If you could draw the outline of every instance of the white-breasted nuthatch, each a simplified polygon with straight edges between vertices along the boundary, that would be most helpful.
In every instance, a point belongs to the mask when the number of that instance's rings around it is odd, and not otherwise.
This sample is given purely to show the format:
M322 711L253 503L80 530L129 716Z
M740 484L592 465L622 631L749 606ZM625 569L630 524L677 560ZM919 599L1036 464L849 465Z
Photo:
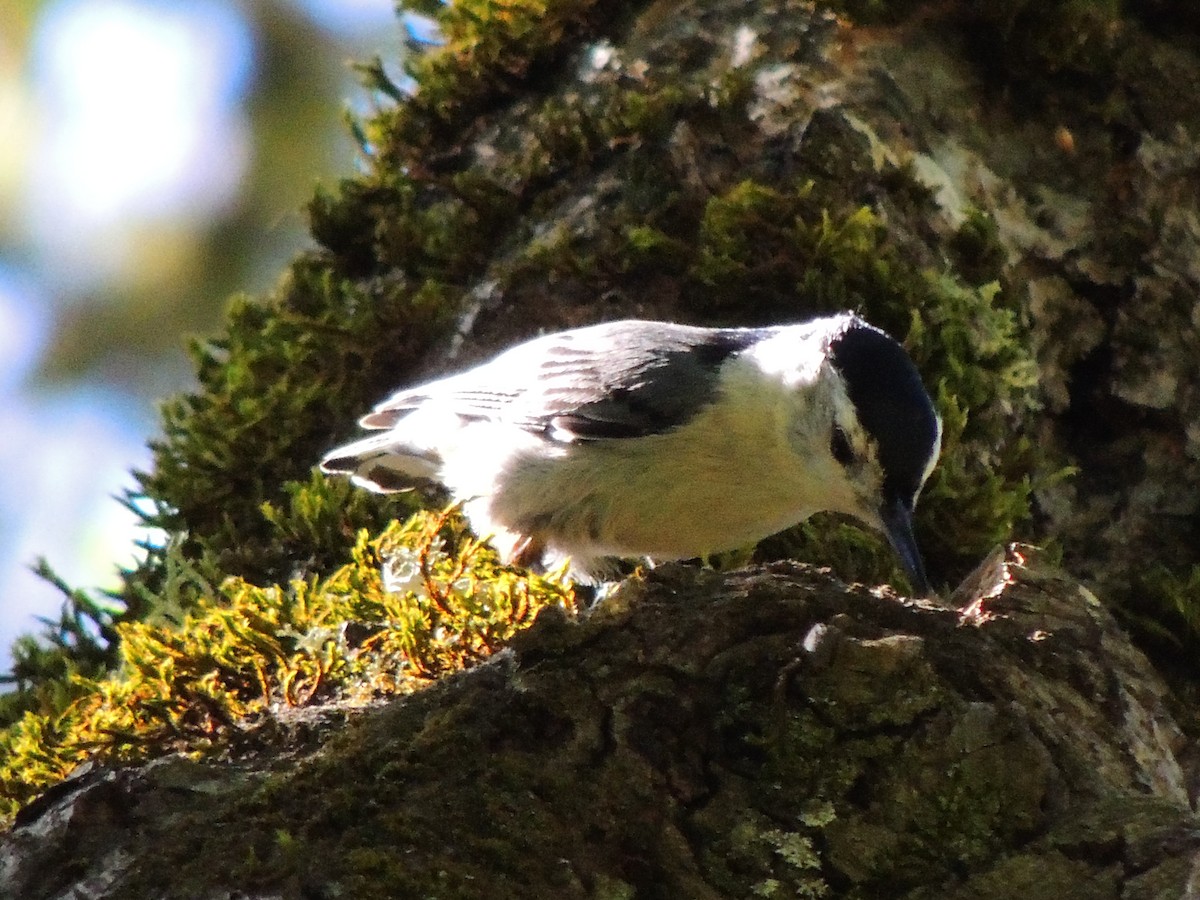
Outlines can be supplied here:
M929 586L911 524L915 502L940 453L941 423L911 359L894 339L849 312L797 324L758 328L706 328L651 321L619 321L550 334L528 341L473 369L399 392L377 406L359 424L381 432L330 451L321 462L323 472L349 474L356 484L378 492L406 490L425 482L441 482L461 504L475 532L490 538L506 561L526 563L570 557L575 577L595 578L612 558L683 559L747 546L823 510L847 513L886 534L917 591L927 595Z

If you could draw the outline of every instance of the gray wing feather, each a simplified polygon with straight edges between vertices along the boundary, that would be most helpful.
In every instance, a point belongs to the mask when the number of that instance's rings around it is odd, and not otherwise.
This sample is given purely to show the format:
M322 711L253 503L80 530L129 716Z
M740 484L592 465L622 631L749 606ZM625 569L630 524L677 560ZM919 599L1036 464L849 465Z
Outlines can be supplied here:
M746 329L710 329L655 322L624 321L548 335L512 349L476 369L393 395L362 420L364 428L389 428L408 412L427 403L443 404L465 419L504 421L553 440L568 441L638 437L665 432L684 423L715 398L722 362L760 338L764 332Z

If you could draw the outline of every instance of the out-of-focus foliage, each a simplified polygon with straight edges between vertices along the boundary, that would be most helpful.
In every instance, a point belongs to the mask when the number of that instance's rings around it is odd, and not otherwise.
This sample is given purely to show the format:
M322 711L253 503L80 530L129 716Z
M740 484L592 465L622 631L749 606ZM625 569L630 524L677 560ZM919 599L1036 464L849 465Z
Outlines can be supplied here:
M209 223L154 223L135 245L136 273L89 289L86 298L77 298L60 314L39 377L54 384L83 378L112 380L129 392L154 398L166 378L179 385L180 374L147 379L145 374L158 366L173 374L185 368L179 354L181 335L210 332L220 325L229 295L250 285L269 285L276 271L304 242L302 217L298 212L318 180L345 168L353 146L338 125L336 112L345 101L346 79L343 51L288 1L240 5L258 42L248 96L248 161L235 202Z

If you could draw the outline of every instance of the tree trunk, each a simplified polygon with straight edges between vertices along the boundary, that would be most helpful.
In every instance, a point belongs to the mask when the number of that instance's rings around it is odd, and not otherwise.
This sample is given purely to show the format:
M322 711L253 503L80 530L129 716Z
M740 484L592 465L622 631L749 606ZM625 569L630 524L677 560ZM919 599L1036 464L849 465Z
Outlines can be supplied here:
M980 572L955 609L841 583L804 566L784 563L722 575L671 565L630 583L578 622L550 612L491 662L424 692L363 712L338 729L308 722L287 750L204 764L173 758L135 770L93 772L65 785L25 815L0 852L3 897L281 897L678 898L804 897L1095 900L1200 896L1200 839L1177 753L1181 735L1164 705L1165 687L1091 592L1018 549Z

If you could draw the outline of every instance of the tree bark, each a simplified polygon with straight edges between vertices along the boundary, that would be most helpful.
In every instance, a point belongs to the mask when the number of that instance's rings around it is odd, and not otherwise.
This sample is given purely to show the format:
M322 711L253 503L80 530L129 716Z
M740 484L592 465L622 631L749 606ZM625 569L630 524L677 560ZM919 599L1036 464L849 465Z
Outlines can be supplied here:
M992 559L961 591L957 609L840 582L790 562L720 575L672 564L627 584L578 622L550 612L491 662L413 696L355 715L339 727L308 723L290 747L223 762L158 761L140 769L90 772L28 812L0 849L4 898L98 897L637 897L1078 898L1200 897L1200 837L1177 752L1182 743L1159 678L1088 589L1017 549Z

